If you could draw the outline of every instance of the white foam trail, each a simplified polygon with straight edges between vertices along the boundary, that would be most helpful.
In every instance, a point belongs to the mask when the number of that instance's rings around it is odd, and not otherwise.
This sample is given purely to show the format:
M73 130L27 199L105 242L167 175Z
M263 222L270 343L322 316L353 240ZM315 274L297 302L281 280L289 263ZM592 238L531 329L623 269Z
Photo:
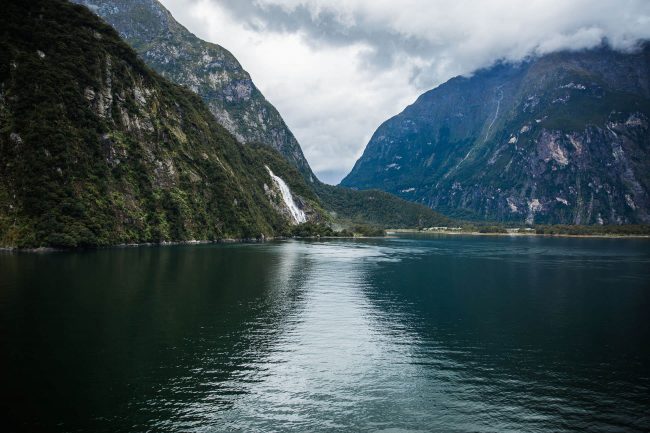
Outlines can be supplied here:
M289 210L291 214L294 223L302 223L306 222L306 215L302 210L298 208L294 201L292 194L289 187L280 177L276 176L268 166L265 166L269 173L272 179L278 187L282 195L283 200L286 206Z

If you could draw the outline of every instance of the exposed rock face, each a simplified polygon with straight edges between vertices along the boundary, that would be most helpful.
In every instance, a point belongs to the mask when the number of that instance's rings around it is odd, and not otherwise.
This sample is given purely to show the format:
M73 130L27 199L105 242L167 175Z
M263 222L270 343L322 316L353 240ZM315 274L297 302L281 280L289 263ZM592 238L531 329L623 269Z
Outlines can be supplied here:
M71 0L86 6L114 27L120 34L138 53L147 64L168 79L184 86L201 96L219 122L239 140L246 143L258 142L276 149L300 170L307 179L315 179L298 143L274 106L270 104L256 87L247 73L232 54L222 47L199 39L176 21L168 11L156 0Z
M470 78L458 77L419 97L415 103L380 126L352 171L341 185L362 189L379 188L451 215L471 218L536 223L613 224L650 222L650 48L646 45L636 53L618 53L604 47L590 51L552 54L518 65L500 65L478 72Z

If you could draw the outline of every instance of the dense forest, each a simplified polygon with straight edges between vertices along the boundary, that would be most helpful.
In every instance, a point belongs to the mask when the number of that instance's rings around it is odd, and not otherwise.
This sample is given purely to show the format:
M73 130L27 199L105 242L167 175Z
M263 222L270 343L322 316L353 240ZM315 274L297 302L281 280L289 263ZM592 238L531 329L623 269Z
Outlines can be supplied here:
M4 2L0 23L0 168L0 243L5 246L30 247L44 246L71 247L197 239L248 238L286 234L290 228L286 218L277 211L266 189L273 186L265 165L282 175L298 194L315 219L323 218L317 200L297 174L276 151L241 145L217 122L197 95L164 79L148 68L114 30L84 8L61 0L25 2L13 0Z

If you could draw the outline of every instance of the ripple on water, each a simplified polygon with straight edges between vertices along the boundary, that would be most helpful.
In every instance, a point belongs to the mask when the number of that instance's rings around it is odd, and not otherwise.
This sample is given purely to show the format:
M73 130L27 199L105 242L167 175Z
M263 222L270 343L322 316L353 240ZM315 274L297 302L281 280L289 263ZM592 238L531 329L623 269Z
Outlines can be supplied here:
M3 314L37 307L42 320L51 320L37 333L57 342L62 351L51 355L52 372L63 374L54 361L75 347L82 347L74 381L60 383L78 410L67 416L63 405L51 417L69 430L89 431L108 430L215 431L274 431L489 432L650 431L647 409L650 405L648 292L650 249L640 243L528 238L405 237L396 239L317 242L283 241L261 245L217 246L102 252L95 256L73 256L65 274L56 258L39 263L67 298L63 304L45 296L53 291L47 280L29 280L14 261L4 269L6 293ZM97 340L102 343L90 351L69 333L49 334L61 313L80 320L76 331L86 343ZM85 269L95 283L92 290L68 277ZM7 334L15 353L25 334ZM120 397L110 400L104 390L110 388ZM86 326L100 319L101 327ZM117 275L133 276L118 281Z

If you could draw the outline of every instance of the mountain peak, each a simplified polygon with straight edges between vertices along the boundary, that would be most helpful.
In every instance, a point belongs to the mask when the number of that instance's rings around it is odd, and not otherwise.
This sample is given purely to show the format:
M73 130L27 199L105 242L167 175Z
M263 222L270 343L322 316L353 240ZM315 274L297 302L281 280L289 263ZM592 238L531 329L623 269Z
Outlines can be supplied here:
M350 174L342 181L342 185L361 189L380 188L453 216L527 223L602 224L644 223L650 221L650 179L648 175L650 163L650 51L646 43L638 51L627 53L615 51L607 47L573 52L557 52L515 64L502 63L465 78L458 77L420 96L415 103L379 127Z

